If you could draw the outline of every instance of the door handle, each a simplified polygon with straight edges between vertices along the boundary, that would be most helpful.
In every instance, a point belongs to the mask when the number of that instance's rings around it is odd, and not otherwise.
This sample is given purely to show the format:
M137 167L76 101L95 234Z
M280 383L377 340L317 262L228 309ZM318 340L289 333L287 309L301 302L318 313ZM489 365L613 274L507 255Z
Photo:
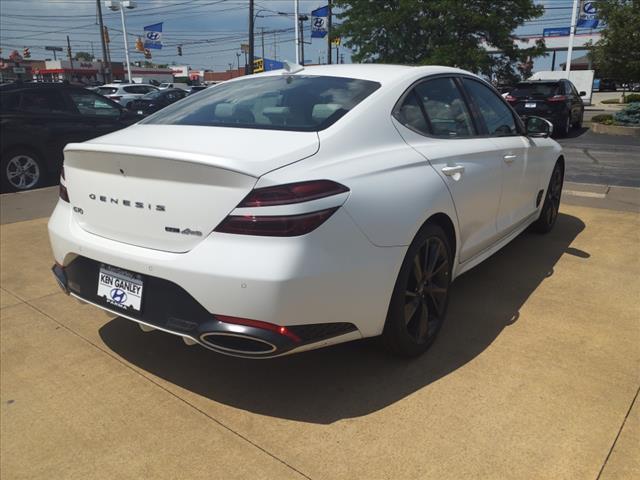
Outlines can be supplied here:
M449 176L453 176L457 174L461 174L465 172L465 167L461 165L456 165L458 166L450 166L442 168L442 172L446 175Z
M504 155L503 160L504 158L505 163L510 164L514 162L514 161L517 157L517 155L513 154L506 154L508 155Z

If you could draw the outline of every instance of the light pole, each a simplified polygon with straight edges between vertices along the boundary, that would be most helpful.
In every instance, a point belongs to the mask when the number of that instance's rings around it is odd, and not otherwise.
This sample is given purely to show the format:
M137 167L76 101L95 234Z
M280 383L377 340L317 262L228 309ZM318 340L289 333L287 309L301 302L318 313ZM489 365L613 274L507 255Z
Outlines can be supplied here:
M107 0L105 3L106 7L113 11L120 11L124 38L125 57L127 70L128 80L129 83L133 83L132 78L129 54L126 25L125 18L125 9L132 9L136 7L135 1L131 0Z

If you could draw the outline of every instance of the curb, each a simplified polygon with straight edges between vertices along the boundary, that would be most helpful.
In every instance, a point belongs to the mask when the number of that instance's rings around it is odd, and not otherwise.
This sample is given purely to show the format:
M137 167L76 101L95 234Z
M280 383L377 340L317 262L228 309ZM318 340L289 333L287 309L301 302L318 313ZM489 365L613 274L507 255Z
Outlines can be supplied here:
M640 137L640 127L632 127L613 125L606 125L598 123L591 123L591 130L595 133L612 135L627 136L635 136Z

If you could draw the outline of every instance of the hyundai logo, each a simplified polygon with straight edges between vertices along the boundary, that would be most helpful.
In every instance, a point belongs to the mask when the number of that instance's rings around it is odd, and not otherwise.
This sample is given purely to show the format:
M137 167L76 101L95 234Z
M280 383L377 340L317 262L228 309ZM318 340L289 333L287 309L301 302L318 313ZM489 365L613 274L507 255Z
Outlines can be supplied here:
M588 14L592 15L597 13L597 8L594 4L594 2L586 2L584 5L583 9L586 14Z
M151 40L157 40L160 38L160 34L157 32L147 32L146 35L147 38Z
M122 289L118 288L113 288L110 293L111 299L117 303L119 304L123 304L127 299L127 295L126 294Z

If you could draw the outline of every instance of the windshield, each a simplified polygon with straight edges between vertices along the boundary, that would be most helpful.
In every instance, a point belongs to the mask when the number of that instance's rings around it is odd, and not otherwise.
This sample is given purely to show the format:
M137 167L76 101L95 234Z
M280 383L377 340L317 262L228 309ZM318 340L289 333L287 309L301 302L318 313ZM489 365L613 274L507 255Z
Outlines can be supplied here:
M559 94L560 84L557 82L542 82L538 83L523 83L517 84L515 88L509 93L515 97L537 97L544 98L553 96Z
M376 82L338 77L291 75L278 75L259 78L245 79L222 84L202 92L163 110L143 121L148 124L164 124L210 126L216 126L305 131L317 131L328 127L381 86Z
M164 92L159 90L154 90L142 96L143 99L154 99L158 98L163 95Z

